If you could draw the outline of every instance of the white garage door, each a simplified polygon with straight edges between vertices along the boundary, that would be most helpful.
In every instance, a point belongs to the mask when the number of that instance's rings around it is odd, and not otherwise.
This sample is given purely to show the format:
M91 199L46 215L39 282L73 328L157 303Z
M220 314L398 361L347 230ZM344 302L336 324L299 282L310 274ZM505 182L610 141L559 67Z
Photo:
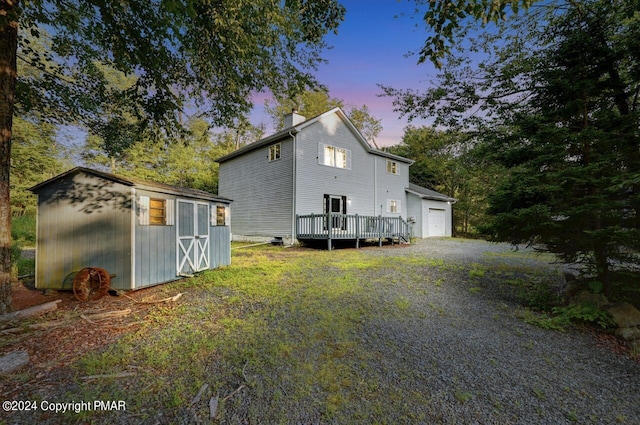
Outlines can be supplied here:
M429 232L428 236L432 237L435 236L446 236L446 219L445 210L439 209L429 208L429 215L428 219L429 223Z

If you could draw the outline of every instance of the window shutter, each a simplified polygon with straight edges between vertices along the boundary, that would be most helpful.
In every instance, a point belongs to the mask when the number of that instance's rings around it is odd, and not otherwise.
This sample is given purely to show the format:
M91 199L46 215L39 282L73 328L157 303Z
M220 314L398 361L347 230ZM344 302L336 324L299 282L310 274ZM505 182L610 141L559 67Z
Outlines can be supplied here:
M149 199L151 199L147 196L140 196L139 201L139 224L142 225L149 225Z
M325 147L326 145L322 143L319 143L318 146L318 164L323 165L325 165L325 157L324 159Z
M174 201L168 198L165 202L165 208L166 208L165 212L166 216L165 215L166 225L173 226L175 222L175 215L174 211L175 211L174 205L175 205Z
M346 153L346 169L351 170L351 160L352 156L351 154L351 150L347 149L345 149Z
M401 202L402 201L398 200L396 202L396 213L401 213L402 211L401 206Z

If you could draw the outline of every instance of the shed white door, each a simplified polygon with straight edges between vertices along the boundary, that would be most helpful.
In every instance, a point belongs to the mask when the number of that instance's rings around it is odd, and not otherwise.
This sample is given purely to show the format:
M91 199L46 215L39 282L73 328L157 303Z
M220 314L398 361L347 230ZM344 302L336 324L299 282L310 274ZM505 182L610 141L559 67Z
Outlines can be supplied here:
M441 209L429 208L428 211L428 227L429 231L428 236L432 237L435 236L446 236L446 217L445 210Z
M209 204L183 200L178 200L177 229L177 267L178 275L190 274L194 272L205 270L209 268Z

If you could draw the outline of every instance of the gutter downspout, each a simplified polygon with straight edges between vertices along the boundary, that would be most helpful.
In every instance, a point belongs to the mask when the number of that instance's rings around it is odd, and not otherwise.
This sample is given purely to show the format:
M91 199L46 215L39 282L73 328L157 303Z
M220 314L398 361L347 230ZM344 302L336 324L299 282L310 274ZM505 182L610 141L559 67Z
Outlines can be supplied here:
M293 167L292 186L292 213L291 236L291 241L290 246L294 246L294 241L296 238L296 211L297 173L297 140L296 135L298 131L294 130L296 132L289 131L289 135L292 139L293 157L293 162L292 169Z

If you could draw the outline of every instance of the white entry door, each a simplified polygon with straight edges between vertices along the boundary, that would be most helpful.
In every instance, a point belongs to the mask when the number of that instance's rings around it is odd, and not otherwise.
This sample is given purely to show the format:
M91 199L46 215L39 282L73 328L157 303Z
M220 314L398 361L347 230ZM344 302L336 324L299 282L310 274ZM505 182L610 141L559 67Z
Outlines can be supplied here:
M446 219L445 210L440 209L428 208L428 221L429 235L427 235L431 237L436 236L446 236Z
M195 272L209 269L209 204L183 200L178 200L177 229L177 265L178 275L189 275Z

